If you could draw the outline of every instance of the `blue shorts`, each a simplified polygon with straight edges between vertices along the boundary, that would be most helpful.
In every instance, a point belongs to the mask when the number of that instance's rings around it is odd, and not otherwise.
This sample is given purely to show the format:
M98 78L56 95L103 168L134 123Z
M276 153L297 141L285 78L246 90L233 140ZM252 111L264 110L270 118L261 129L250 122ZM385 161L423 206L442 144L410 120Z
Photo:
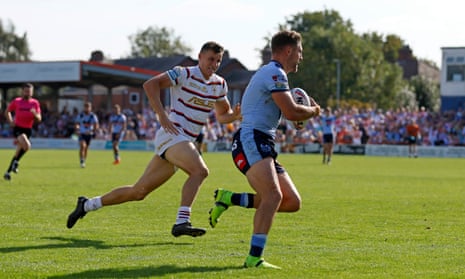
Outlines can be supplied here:
M253 132L241 133L241 128L234 134L232 146L232 158L237 168L244 174L248 171L253 164L265 158L270 157L274 158L274 163L277 173L284 173L285 171L284 167L276 160L278 154L275 150L275 144L273 138L269 135L257 130L253 130Z
M334 137L333 139L333 135L332 133L330 134L323 134L323 143L333 143Z
M121 133L112 133L112 142L118 142L118 143L122 141L124 137L124 132L119 132Z
M91 139L92 139L92 135L88 134L80 134L79 137L79 142L83 141L87 144L85 145L90 145Z

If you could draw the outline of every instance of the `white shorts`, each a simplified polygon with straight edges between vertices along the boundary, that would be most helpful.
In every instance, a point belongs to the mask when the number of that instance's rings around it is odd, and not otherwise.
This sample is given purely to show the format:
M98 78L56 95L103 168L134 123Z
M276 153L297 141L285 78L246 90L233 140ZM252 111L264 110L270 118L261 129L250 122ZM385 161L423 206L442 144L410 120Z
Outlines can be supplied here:
M156 133L154 143L155 149L155 153L160 156L170 147L178 143L185 141L193 142L193 139L185 134L182 130L178 130L180 134L176 135L168 133L162 128L160 128Z

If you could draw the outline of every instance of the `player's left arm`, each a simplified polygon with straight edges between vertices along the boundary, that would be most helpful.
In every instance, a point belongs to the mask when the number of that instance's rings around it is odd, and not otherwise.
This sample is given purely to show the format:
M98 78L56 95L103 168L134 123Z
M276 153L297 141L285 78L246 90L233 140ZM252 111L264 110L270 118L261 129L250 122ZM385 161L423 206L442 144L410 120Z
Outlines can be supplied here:
M40 106L38 103L35 107L31 108L30 112L33 114L35 121L40 122L42 121Z
M122 123L122 128L119 134L119 142L123 141L124 139L127 127L127 119L128 118L124 117Z
M94 136L96 135L97 131L99 128L99 122L97 117L94 113L94 121L93 130L92 132Z
M239 103L237 104L232 108L227 98L226 98L216 101L215 104L215 112L218 122L223 123L229 123L233 122L237 120L241 120L242 118L241 112L241 108Z
M127 128L127 119L128 118L124 117L123 116L122 127L121 133L124 134L126 132Z

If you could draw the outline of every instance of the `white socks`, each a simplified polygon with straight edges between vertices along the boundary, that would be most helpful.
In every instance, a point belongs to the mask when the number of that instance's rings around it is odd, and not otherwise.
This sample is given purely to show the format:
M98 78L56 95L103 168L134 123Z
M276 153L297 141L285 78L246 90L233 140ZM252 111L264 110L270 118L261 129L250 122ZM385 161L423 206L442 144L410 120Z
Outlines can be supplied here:
M102 203L101 198L100 196L90 199L88 199L84 204L84 210L85 212L94 211L102 207Z
M176 221L176 224L182 224L180 223L190 222L190 220L191 208L186 206L180 206L178 210Z

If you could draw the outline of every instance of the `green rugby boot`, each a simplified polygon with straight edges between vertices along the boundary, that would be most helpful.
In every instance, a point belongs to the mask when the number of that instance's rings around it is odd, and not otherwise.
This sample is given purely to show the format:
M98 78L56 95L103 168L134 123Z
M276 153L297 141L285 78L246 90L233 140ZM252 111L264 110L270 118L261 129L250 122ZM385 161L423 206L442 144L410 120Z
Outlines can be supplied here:
M246 259L244 266L246 268L258 268L277 269L281 269L280 267L269 263L264 260L263 258L255 257L249 255Z
M228 209L228 207L232 205L231 200L231 198L233 194L233 192L220 188L216 190L215 189L214 199L215 197L215 202L214 206L210 209L209 214L209 222L212 228L214 228L217 224L222 213Z

